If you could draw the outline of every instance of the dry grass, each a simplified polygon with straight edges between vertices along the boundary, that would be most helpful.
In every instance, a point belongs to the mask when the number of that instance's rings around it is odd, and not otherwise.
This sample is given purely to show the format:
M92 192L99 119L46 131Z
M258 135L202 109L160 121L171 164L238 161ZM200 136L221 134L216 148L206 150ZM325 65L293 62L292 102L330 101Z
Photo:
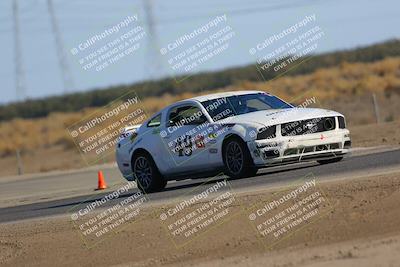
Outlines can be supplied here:
M340 99L344 96L349 97L359 96L368 93L396 93L400 94L400 58L396 57L387 59L373 63L343 63L339 66L331 68L317 70L314 73L292 77L288 76L282 77L266 83L257 83L255 88L276 94L286 99L295 99L299 96L315 96L322 102L328 99ZM248 84L253 88L254 84Z
M245 81L225 88L221 88L214 91L243 90L259 90L271 92L290 102L299 103L310 97L316 97L318 107L322 107L334 109L345 114L350 126L373 123L375 119L371 98L371 93L377 93L381 116L384 121L394 121L400 117L400 110L398 106L400 102L400 58L389 58L375 63L344 63L336 67L318 70L310 74L291 77L285 76L266 82L249 82ZM44 171L62 168L62 166L77 167L83 165L78 163L80 157L72 140L67 133L66 128L83 117L99 109L88 108L79 112L73 113L53 113L44 118L36 119L15 119L10 122L0 122L0 166L10 163L15 156L16 149L21 149L24 158L38 157L36 151L41 151L41 160L46 157L47 150L49 159L55 150L59 153L67 153L68 157L63 159L71 163L65 164L44 164L32 166L29 171ZM159 110L169 104L179 100L196 96L190 93L185 93L175 96L166 94L161 97L152 97L140 100L149 115ZM6 174L15 173L15 164L10 172L6 170ZM200 92L204 94L211 92Z

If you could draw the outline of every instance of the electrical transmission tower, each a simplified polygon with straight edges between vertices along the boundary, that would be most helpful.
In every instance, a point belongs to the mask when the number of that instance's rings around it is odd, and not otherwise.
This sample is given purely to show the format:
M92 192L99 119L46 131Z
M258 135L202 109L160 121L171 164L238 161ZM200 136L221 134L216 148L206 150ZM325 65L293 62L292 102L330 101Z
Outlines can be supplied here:
M69 69L66 56L65 55L65 51L58 24L54 10L53 1L51 0L47 0L47 5L52 27L53 34L55 38L56 49L62 76L63 81L64 93L66 93L71 90L74 89L74 85L73 78Z
M147 69L149 72L150 79L155 78L155 76L160 74L162 70L161 57L159 50L160 49L158 37L157 32L155 28L155 24L153 10L153 0L143 0L144 8L146 15L145 20L146 18L147 32L147 43L148 41L147 50L147 59L146 61L148 65Z
M26 83L25 78L25 74L23 69L22 54L20 35L19 15L18 8L18 0L13 0L13 11L14 33L14 42L15 64L15 87L17 100L23 100L25 97L25 89Z

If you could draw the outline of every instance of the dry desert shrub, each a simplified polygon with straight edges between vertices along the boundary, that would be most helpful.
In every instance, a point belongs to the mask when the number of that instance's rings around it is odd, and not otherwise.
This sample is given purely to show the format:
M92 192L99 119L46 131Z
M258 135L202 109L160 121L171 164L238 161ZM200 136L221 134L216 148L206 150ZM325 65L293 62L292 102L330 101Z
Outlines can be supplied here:
M301 103L305 98L316 97L319 106L324 106L338 109L345 114L349 113L350 121L354 124L370 123L374 121L370 99L371 92L383 95L387 97L378 99L389 104L381 106L383 116L388 120L398 119L399 111L397 107L400 93L400 58L394 57L371 63L343 63L336 67L320 69L310 74L294 76L284 76L267 82L258 82L240 81L233 85L211 91L205 91L197 94L206 94L221 91L244 90L256 90L267 91L293 103ZM0 123L0 157L14 154L16 149L27 151L54 146L62 146L67 150L74 149L75 145L65 128L96 112L106 111L106 108L88 108L79 112L69 113L53 113L44 118L36 119L15 119L11 121ZM184 93L177 95L166 94L160 97L150 97L140 100L148 116L169 104L183 99L190 98L197 95L191 93Z

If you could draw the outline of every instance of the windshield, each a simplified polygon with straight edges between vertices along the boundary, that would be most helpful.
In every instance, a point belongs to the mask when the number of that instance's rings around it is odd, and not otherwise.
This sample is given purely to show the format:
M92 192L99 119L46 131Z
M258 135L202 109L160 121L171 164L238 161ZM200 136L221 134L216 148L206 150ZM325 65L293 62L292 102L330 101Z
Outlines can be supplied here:
M263 93L256 93L254 94L247 94L214 99L201 102L206 109L214 121L217 121L228 117L264 110L277 109L292 108L293 106L274 96Z

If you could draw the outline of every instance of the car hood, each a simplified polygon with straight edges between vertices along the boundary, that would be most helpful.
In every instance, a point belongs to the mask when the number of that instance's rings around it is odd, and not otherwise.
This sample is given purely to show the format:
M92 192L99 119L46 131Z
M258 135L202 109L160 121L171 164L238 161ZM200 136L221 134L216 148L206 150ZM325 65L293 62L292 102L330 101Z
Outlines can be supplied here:
M229 117L219 122L226 123L232 123L247 124L260 125L267 126L280 124L284 123L309 119L325 117L334 116L343 116L339 113L334 111L322 109L314 108L290 108L286 109L277 109L261 111L253 112L245 114Z

